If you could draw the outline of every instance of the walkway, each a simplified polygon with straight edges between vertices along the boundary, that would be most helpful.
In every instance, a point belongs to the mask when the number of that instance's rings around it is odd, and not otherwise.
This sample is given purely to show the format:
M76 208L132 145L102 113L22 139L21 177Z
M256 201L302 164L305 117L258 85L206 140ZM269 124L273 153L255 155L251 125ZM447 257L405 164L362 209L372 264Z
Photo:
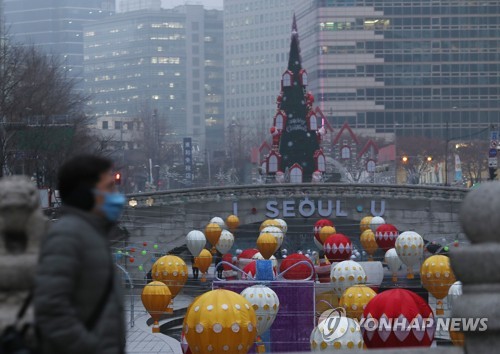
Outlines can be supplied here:
M160 333L156 334L152 333L151 329L146 322L150 317L147 313L143 306L139 296L134 296L134 312L133 316L134 320L134 326L130 327L130 322L127 323L128 328L127 337L127 354L149 354L153 353L170 354L182 354L182 352L179 341ZM187 295L179 295L174 302L174 310L185 308L192 302L193 298ZM127 297L127 309L130 310L130 297ZM130 312L127 313L128 321L130 318Z

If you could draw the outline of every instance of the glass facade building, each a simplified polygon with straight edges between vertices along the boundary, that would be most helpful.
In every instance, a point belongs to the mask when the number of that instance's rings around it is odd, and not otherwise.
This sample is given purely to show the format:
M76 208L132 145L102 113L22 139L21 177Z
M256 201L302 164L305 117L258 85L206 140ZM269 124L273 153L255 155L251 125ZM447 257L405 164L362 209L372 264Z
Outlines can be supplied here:
M338 127L346 121L354 128L375 128L382 133L394 131L400 135L422 135L440 137L485 137L489 126L500 124L500 1L426 0L307 0L297 11L304 66L309 71L311 87L321 108L334 126Z
M224 35L225 67L225 100L226 126L235 121L244 125L246 131L255 130L260 138L267 135L273 117L276 112L276 97L279 92L281 76L287 66L290 41L290 34L293 15L295 9L300 0L224 0Z
M81 80L83 72L83 25L107 17L113 14L115 10L115 0L3 0L7 32L17 42L29 45L34 45L49 54L59 55L62 62L71 77Z
M145 10L122 13L86 26L84 33L85 61L85 89L91 96L90 106L91 112L97 116L116 115L140 118L141 112L156 110L160 119L165 119L166 134L174 141L181 141L184 136L192 137L197 145L204 149L206 139L210 140L211 129L223 129L223 88L219 82L223 76L222 12L215 10L206 10L200 5L187 5L168 10L149 11ZM206 132L206 121L209 121L210 129Z
M205 59L204 63L205 77L204 91L205 93L205 117L207 146L208 151L220 150L223 145L224 133L224 58L223 49L224 45L223 30L223 12L216 10L207 10L205 16L205 29L204 38L205 46L204 51Z
M4 15L3 4L3 0L0 0L0 36L3 35L4 25Z
M147 9L148 10L159 10L161 7L161 0L121 0L117 2L117 12L127 12Z

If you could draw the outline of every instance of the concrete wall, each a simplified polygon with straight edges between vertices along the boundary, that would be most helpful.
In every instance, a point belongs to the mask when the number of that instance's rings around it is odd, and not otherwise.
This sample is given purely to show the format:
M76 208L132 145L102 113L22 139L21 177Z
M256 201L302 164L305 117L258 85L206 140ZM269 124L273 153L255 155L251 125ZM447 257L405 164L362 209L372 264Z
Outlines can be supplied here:
M129 207L125 213L123 223L131 233L132 239L166 243L172 248L182 245L186 234L193 229L203 229L212 217L217 216L224 218L233 213L235 206L242 225L261 222L269 217L267 203L276 202L279 209L279 217L286 219L283 215L283 201L294 205L295 218L302 218L304 223L311 223L311 228L315 221L300 217L299 205L306 200L313 201L317 210L318 201L322 201L323 210L327 210L327 205L330 200L334 209L331 220L348 219L357 224L365 215L370 215L371 203L374 202L376 211L380 211L381 202L385 202L385 211L383 216L387 222L395 225L401 230L415 230L427 239L432 240L464 238L458 222L459 207L468 190L440 187L330 184L311 184L289 185L259 185L181 190L132 195L127 196L138 204L134 207ZM340 211L347 216L337 216L336 204L340 202ZM321 217L316 212L310 219Z

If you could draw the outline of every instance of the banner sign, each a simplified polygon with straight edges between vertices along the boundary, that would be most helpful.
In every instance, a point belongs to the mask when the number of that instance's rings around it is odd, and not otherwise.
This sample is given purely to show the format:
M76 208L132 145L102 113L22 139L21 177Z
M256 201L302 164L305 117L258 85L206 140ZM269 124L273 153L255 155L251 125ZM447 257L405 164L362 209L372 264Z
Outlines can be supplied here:
M190 186L192 183L193 178L193 174L192 147L192 138L184 138L183 141L184 160L185 174L186 185Z

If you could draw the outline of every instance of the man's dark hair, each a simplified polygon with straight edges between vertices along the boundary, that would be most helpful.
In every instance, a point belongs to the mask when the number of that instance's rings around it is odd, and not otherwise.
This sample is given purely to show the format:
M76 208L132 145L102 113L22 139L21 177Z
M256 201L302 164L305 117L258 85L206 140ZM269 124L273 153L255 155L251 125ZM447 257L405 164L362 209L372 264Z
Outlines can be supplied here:
M58 187L60 196L63 204L84 210L89 211L94 207L94 199L93 190L100 179L102 174L108 172L112 167L112 162L108 159L91 155L81 155L71 159L63 164L58 175Z

